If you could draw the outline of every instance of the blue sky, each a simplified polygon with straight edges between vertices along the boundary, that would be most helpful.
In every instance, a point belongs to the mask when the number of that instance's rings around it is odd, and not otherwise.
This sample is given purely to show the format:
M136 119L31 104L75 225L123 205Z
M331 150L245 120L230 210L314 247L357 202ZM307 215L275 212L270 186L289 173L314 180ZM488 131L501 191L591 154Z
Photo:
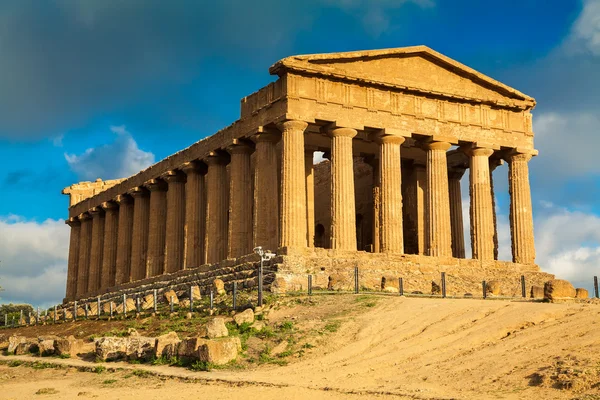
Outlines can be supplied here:
M239 117L239 100L273 80L267 68L281 57L299 54L396 47L424 44L536 98L538 105L534 111L534 128L540 156L530 162L539 264L546 270L587 286L591 276L600 273L600 170L597 152L600 144L600 1L531 1L385 0L225 1L221 2L140 0L93 0L85 2L66 0L8 0L0 5L0 267L0 285L5 288L1 301L25 301L45 305L63 299L68 229L62 221L67 215L68 198L60 194L62 188L80 180L124 177L221 129ZM502 258L510 259L506 166L499 167L495 173Z

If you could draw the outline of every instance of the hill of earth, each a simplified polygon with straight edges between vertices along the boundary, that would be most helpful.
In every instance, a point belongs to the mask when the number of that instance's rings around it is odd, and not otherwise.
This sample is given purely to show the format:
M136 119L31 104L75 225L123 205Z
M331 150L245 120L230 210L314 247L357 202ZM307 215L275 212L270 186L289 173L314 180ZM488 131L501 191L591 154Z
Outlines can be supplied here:
M269 334L246 335L244 350L236 362L208 371L196 371L176 366L128 363L124 362L100 363L80 358L61 359L52 357L0 356L0 399L44 398L163 399L176 395L220 399L254 398L269 399L333 399L350 398L451 399L600 399L600 305L595 301L554 303L496 300L417 298L395 296L343 294L306 297L280 297L265 309L262 319ZM157 335L170 330L179 332L180 337L191 336L199 321L150 317L140 320L110 321L84 321L0 331L0 343L14 333L31 337L50 334L83 338L114 334L134 328L142 335Z

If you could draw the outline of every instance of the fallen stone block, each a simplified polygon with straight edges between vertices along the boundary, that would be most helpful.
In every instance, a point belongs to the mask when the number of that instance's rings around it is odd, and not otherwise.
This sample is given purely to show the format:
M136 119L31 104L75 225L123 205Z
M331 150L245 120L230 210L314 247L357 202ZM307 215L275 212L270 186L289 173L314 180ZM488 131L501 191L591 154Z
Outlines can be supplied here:
M22 344L27 342L27 338L23 336L18 336L14 335L14 336L9 337L9 341L7 351L10 354L14 354L18 345Z
M155 349L155 355L157 358L164 357L168 359L178 355L178 351L181 341L178 336L176 332L170 332L156 338Z
M126 355L129 360L150 360L154 355L156 339L151 337L133 336L126 339Z
M60 338L56 336L38 336L38 342L39 354L42 356L50 356L55 354L55 341Z
M190 337L182 340L179 344L177 351L177 356L182 359L187 360L196 360L198 357L198 348L208 340L198 337Z
M192 298L194 301L201 300L201 294L199 286L195 285L197 286L192 286Z
M175 291L171 290L170 290L163 292L163 295L167 304L171 305L171 297L175 305L179 304L179 300Z
M76 355L84 352L83 349L84 345L83 340L77 339L72 335L66 338L59 338L54 341L54 349L56 355L67 355L76 356Z
M250 324L254 322L255 316L254 318L254 313L252 309L248 308L242 312L234 315L233 318L235 323L239 326L243 324L243 323L247 323Z
M501 285L500 281L495 280L491 280L493 281L486 282L486 290L488 294L491 294L496 296L501 294Z
M154 296L153 294L149 294L145 296L144 296L142 304L142 309L145 310L153 309L154 305Z
M544 298L551 300L559 299L564 298L574 298L576 295L576 290L569 281L556 279L546 282L544 286Z
M237 358L238 352L241 348L241 343L239 337L233 337L229 338L225 338L213 340L208 340L198 347L198 360L218 365L223 365Z
M543 299L544 297L544 288L540 286L535 286L535 285L531 287L530 294L530 298L539 299Z
M223 280L219 279L215 279L213 282L213 288L218 295L221 295L226 294L225 288Z
M586 289L582 288L576 288L576 298L585 299L587 299L589 296L588 292Z
M228 336L228 331L225 322L224 318L217 317L210 320L204 325L200 328L198 332L198 336L211 339L216 338Z
M104 361L112 361L127 358L127 347L128 343L126 338L108 337L103 337L95 340L95 350L96 356L100 359Z

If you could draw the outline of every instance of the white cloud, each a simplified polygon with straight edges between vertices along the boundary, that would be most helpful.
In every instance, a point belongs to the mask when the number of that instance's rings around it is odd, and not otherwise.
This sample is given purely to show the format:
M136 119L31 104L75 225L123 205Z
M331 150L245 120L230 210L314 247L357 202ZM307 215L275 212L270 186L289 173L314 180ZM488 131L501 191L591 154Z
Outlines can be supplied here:
M5 290L0 293L2 302L24 302L36 305L47 306L61 302L65 292L69 237L69 228L63 221L49 219L41 223L26 220L21 217L13 215L9 216L0 216L0 285Z
M109 179L128 177L151 165L155 162L155 157L153 153L141 150L125 126L111 126L110 129L116 135L116 139L112 143L98 147L88 149L82 154L78 155L65 153L65 158L69 165L72 171L76 173L79 179L84 180L94 180L98 178Z
M600 56L600 0L584 0L584 5L580 15L574 24L572 30L571 35L567 43L577 52L587 51L596 56Z

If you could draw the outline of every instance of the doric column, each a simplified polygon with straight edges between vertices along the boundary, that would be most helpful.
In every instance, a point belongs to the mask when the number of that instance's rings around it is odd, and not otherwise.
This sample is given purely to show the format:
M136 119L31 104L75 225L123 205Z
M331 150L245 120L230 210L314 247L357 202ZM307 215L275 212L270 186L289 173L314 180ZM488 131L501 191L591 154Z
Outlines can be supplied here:
M425 245L428 256L448 257L452 255L448 181L446 151L451 147L450 143L444 142L429 142L424 145L426 152L427 159L426 164L426 171L427 177L425 199L427 224Z
M152 179L144 184L150 192L149 215L148 248L146 266L146 277L150 277L160 275L165 273L165 256L166 234L166 212L167 200L166 195L167 185L162 179Z
M127 195L118 195L115 201L119 206L117 242L116 267L115 278L115 284L117 285L131 281L131 258L133 231L133 222L134 208L133 199Z
M77 216L81 224L80 233L78 259L77 285L76 296L79 299L87 293L87 289L90 264L90 251L92 239L92 221L91 217L88 213L84 213Z
M471 240L472 254L474 259L483 260L494 260L494 231L492 202L490 182L489 162L489 158L493 153L493 149L479 148L467 149L467 153L470 157L470 212Z
M400 136L384 135L379 138L380 187L380 234L381 252L385 252L404 253L402 202L401 167L401 159L400 146L406 139Z
M331 248L345 250L357 250L356 238L354 177L353 164L352 139L356 136L357 131L350 128L337 128L328 131L332 139L331 150L331 186L332 190L331 213Z
M535 248L533 226L532 206L529 179L528 163L533 155L514 152L506 156L509 164L509 192L511 200L510 203L510 217L513 263L533 264L535 261Z
M464 230L461 189L460 181L465 172L465 168L454 168L448 172L449 184L450 209L451 219L452 241L452 256L456 258L465 258Z
M255 167L254 176L254 205L253 209L254 213L253 224L253 247L257 246L261 246L265 249L276 251L279 239L279 197L278 172L280 169L278 161L276 144L280 139L280 135L272 132L267 133L261 133L252 137L256 145L254 156Z
M90 212L92 219L92 238L90 250L90 264L87 289L88 293L96 292L100 287L100 276L102 265L102 259L104 243L104 228L105 222L104 211L99 207L94 207Z
M128 193L134 198L133 219L132 248L131 253L131 280L136 281L146 278L146 264L148 248L149 226L149 194L146 188L140 187L136 187Z
M168 190L166 196L166 233L165 256L165 269L167 273L175 272L184 268L184 245L185 223L185 214L186 210L185 203L185 183L186 177L184 173L179 171L170 171L162 178L168 183Z
M306 200L307 222L307 241L308 247L314 247L315 235L315 215L314 192L314 150L310 149L305 151L305 167L306 189Z
M421 165L414 165L415 173L417 195L416 199L417 205L416 203L417 228L418 254L424 255L428 254L427 249L427 240L429 227L427 217L426 201L427 185L427 171L425 166Z
M306 122L293 120L281 123L280 128L282 132L281 190L280 223L280 247L307 247L306 218L306 185L304 161L304 132L308 125Z
M118 231L119 206L113 202L104 202L101 206L105 213L104 236L102 263L100 274L100 289L105 289L115 285L116 269L116 263Z
M253 192L252 191L252 176L250 156L254 149L247 144L239 143L226 148L231 156L230 167L229 221L228 226L228 258L235 258L252 253L252 234L253 230L252 217Z
M185 255L184 269L193 268L206 263L206 259L204 251L205 228L206 220L205 214L206 204L206 197L204 181L204 175L206 172L206 166L199 162L189 162L180 167L187 175L185 187Z
M206 230L205 249L208 263L216 263L227 258L228 200L228 186L226 166L228 159L224 156L215 154L208 157L204 160L208 167L208 171L206 175L207 206L206 219Z
M68 260L68 268L67 281L66 296L67 301L74 300L77 292L77 276L78 272L79 250L80 239L81 223L77 218L70 218L64 222L69 225L71 229L70 232L70 236Z
M490 176L490 186L492 203L493 221L493 228L494 256L494 260L498 260L499 248L498 234L497 225L496 202L495 197L494 185L493 172L497 167L503 163L502 159L496 158L491 157L489 162Z

